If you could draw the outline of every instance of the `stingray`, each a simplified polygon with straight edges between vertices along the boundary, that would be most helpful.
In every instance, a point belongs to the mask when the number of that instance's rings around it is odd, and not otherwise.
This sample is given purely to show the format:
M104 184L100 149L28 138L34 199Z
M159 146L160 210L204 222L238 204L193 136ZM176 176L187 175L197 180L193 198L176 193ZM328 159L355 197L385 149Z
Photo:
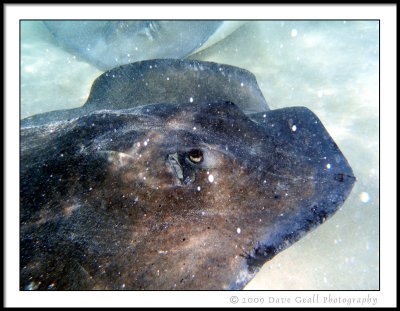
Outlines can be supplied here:
M115 66L148 59L161 58L183 58L199 48L219 29L223 22L214 20L204 21L199 20L188 21L139 20L135 21L45 21L44 23L49 30L57 44L76 55L103 70L111 69Z
M269 110L252 73L239 68L207 62L180 60L152 60L122 66L105 73L94 82L88 101L83 107L69 111L51 112L21 120L20 205L20 289L26 290L241 290L256 274L263 264L332 216L344 202L351 191L355 178L349 163L315 114L305 107L293 107ZM257 112L243 112L250 107Z
M167 103L178 104L182 103L195 104L202 102L215 102L232 101L246 114L261 112L269 110L268 105L257 83L255 76L250 71L229 65L191 60L158 59L154 60L143 61L121 66L108 71L103 74L94 81L87 102L81 107L72 109L60 110L36 115L23 119L23 126L35 125L75 118L94 111L104 109L124 109L142 105L158 103Z

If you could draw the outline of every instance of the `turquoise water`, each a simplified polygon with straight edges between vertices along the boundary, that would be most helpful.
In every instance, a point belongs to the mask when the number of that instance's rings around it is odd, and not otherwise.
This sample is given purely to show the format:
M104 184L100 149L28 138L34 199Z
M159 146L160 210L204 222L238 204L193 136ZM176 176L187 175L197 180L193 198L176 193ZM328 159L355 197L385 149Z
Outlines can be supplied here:
M248 22L226 38L189 58L223 63L242 67L254 73L261 89L271 109L293 106L306 106L317 114L352 166L357 181L351 195L342 207L331 219L301 240L266 263L260 272L245 289L379 289L379 283L379 143L379 23L375 21L258 21ZM93 81L102 71L57 46L53 39L41 22L21 22L21 117L51 110L81 106L85 101Z

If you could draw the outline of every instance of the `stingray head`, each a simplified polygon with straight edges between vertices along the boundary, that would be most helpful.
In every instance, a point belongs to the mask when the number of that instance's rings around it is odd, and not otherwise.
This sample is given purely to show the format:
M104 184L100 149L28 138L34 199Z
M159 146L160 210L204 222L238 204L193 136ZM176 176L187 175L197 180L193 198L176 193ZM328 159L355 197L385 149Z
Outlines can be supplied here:
M129 238L135 256L129 257L122 255L124 264L119 264L130 278L124 278L123 282L134 288L166 289L171 288L181 289L240 288L249 281L264 262L297 240L309 230L324 221L336 211L350 192L354 179L352 172L345 159L316 116L305 108L287 108L247 117L231 102L194 105L157 105L141 108L140 115L149 119L141 123L141 130L134 128L134 136L129 130L131 124L121 128L126 134L119 137L118 142L125 137L136 137L128 148L106 151L108 164L107 180L113 185L103 196L114 208L131 206L133 223ZM127 217L123 209L116 215Z

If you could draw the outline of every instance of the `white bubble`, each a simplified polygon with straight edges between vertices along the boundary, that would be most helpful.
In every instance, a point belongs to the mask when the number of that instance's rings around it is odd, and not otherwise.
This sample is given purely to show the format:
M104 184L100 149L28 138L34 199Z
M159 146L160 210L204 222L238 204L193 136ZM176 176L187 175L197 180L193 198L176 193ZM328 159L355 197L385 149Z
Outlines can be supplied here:
M212 174L211 173L208 177L208 180L211 184L214 180L214 178Z
M201 191L201 187L199 185L197 188L197 191Z
M366 192L361 192L359 196L360 200L364 203L366 203L370 201L370 195Z
M327 169L330 169L331 168L331 164L329 162L326 166Z
M371 169L370 172L371 175L375 175L376 174L376 170L375 169Z
M291 31L291 35L292 37L296 37L298 33L299 32L295 29L292 29Z
M194 127L193 126L193 130L196 130L198 128Z
M239 235L241 233L241 229L240 228L236 228L238 229L236 230Z
M26 66L24 67L25 71L25 72L30 73L34 71L34 67L32 66Z
M245 84L241 83L241 87L245 86L243 85Z
M191 102L189 103L193 103L193 97L190 97L189 101Z
M291 128L294 133L297 129L297 126L295 125L294 124Z
M148 142L146 141L144 141L144 146L147 146Z

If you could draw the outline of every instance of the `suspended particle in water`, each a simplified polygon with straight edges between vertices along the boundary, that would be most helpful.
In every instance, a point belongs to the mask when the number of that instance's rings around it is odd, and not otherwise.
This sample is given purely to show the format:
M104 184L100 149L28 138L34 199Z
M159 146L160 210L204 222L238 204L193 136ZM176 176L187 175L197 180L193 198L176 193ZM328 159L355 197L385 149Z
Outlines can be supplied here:
M361 201L361 202L366 203L370 201L370 195L366 192L361 192L359 196L359 197Z

